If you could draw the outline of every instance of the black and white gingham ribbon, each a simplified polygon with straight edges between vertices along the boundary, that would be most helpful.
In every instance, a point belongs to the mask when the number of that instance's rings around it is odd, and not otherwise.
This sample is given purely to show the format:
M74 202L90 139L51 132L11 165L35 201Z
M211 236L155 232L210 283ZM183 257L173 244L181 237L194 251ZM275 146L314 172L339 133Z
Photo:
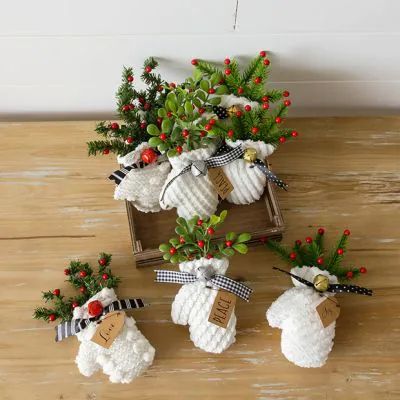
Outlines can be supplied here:
M335 284L329 284L327 291L334 293L352 293L370 296L372 296L373 291L369 289L361 287L355 285ZM291 276L292 277L302 283L310 287L315 288L314 283L308 281L302 278L287 271L275 267L272 268Z
M129 299L117 300L113 302L104 308L102 313L98 316L86 319L73 319L73 320L64 322L55 327L56 333L56 342L61 341L67 337L75 335L87 327L90 323L99 320L103 316L113 311L122 310L141 308L146 306L142 299L138 298L133 299Z
M230 292L234 294L244 300L249 302L249 298L253 290L245 285L241 283L222 275L216 274L205 280L209 286L215 286L219 288ZM156 282L167 283L173 283L186 284L193 283L201 279L195 275L185 272L172 271L164 270L155 270L156 274Z
M173 181L182 175L192 170L193 176L206 176L208 168L214 168L224 166L237 159L243 157L244 151L241 146L239 146L232 149L225 153L217 155L211 157L206 160L196 160L192 162L183 169L166 184L160 198L162 202L166 191Z

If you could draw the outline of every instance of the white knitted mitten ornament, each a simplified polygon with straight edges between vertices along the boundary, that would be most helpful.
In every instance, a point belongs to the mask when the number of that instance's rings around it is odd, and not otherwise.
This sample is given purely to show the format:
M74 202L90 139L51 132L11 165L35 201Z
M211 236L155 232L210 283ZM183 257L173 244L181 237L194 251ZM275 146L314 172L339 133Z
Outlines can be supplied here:
M142 374L152 363L154 358L155 350L139 330L134 319L130 317L125 316L125 323L121 331L112 344L110 348L107 349L91 341L92 337L96 331L98 324L94 321L76 335L79 341L81 342L76 360L80 372L85 376L89 377L98 370L102 369L104 374L109 375L110 382L117 383L129 383L135 378ZM76 307L74 310L74 318L89 318L88 308L88 304L95 300L99 300L105 308L114 301L118 300L113 289L104 288L99 292L88 300L82 307Z
M253 203L261 198L267 181L266 175L257 167L241 158L235 160L224 166L222 168L227 177L232 184L234 189L226 198L228 202L240 205ZM237 140L234 142L227 140L226 144L230 147L242 146L243 150L251 148L257 151L257 158L264 162L266 157L272 154L275 149L273 145L264 143L263 141L241 140Z
M190 338L193 342L195 346L207 352L216 353L221 353L229 347L235 342L236 328L236 315L232 313L226 329L218 326L208 321L211 310L218 292L215 288L210 288L206 287L206 280L199 280L193 283L183 285L177 294L172 304L171 316L174 323L184 325L189 325ZM218 274L224 275L229 265L228 259L210 259L202 258L198 260L184 262L179 264L179 269L184 272L195 274L200 278L205 274L209 275Z
M190 171L183 174L172 181L185 167L198 160L206 160L214 154L216 149L216 145L212 144L205 148L200 148L192 151L184 152L178 156L170 157L170 161L172 168L162 189L160 197L160 204L162 209L168 210L175 207L179 216L188 219L195 215L203 217L208 217L216 211L218 203L218 195L212 183L207 175L196 176Z
M159 163L156 161L146 165L142 168L135 168L130 170L119 184L115 187L114 198L117 200L129 200L140 212L157 212L161 210L159 202L159 197L163 186L171 169L170 162L166 161ZM133 151L122 157L118 157L118 161L125 166L129 166L133 164L139 165L143 151L150 148L147 142L141 144Z
M281 342L281 348L282 352L288 360L301 367L320 367L324 365L333 346L333 341L335 334L335 322L324 328L316 309L317 305L326 299L326 297L335 295L326 291L323 296L313 288L307 286L293 278L291 279L295 287L287 290L275 301L271 305L266 314L268 322L270 326L282 329ZM291 269L291 273L307 280L313 282L315 276L320 274L328 277L330 284L338 283L337 277L328 273L330 272L314 267L296 267Z

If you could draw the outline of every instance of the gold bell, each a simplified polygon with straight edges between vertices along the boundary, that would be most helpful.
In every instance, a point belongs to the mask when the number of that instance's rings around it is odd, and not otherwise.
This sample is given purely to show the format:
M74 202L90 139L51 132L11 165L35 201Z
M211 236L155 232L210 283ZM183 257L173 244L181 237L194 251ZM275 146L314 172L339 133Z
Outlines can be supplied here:
M316 290L320 292L326 292L329 286L329 280L327 276L320 274L314 277L313 283Z
M235 116L238 111L240 111L240 108L238 106L234 105L230 107L227 110L227 112L230 117Z
M252 163L256 161L257 157L257 153L256 149L252 148L246 148L244 152L243 159L247 162Z

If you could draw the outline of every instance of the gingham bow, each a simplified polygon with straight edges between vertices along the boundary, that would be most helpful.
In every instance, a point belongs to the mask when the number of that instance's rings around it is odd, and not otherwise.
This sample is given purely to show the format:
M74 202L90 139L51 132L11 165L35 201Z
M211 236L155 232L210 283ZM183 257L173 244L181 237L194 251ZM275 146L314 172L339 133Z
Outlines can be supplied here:
M173 283L186 284L193 283L200 280L206 281L208 287L214 286L232 293L244 300L249 302L249 298L253 290L245 285L223 275L215 274L213 275L200 277L190 273L184 272L173 271L163 270L155 270L156 274L156 282L167 283Z
M181 170L178 174L171 179L164 188L159 201L163 201L164 196L167 189L172 183L176 179L180 176L190 171L195 177L207 175L207 170L210 168L214 168L224 166L237 159L243 157L244 151L241 146L239 146L232 149L225 153L217 155L211 157L206 160L196 160L192 162Z
M352 293L370 296L372 296L373 291L369 289L361 287L355 285L335 284L329 284L327 291L333 293ZM315 288L314 283L302 278L287 271L275 267L272 268L291 276L298 281L306 285L307 286Z
M75 335L87 327L90 323L99 320L103 316L110 312L117 310L125 310L130 309L141 308L146 306L142 299L138 298L133 299L129 299L117 300L113 302L107 306L103 308L103 312L98 316L86 319L73 319L73 320L64 322L55 327L56 333L56 342L61 341L67 337Z

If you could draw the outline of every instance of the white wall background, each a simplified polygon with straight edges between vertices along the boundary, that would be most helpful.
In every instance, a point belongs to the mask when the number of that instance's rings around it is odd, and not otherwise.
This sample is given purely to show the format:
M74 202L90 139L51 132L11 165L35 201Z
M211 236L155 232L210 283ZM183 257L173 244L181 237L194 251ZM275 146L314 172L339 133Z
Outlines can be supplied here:
M161 61L161 71L170 81L179 80L191 72L190 60L195 57L221 61L227 56L238 56L244 59L256 54L262 49L269 51L272 62L271 85L289 89L293 103L291 115L328 115L389 114L398 112L400 104L400 0L144 0L33 0L3 1L1 7L0 40L0 118L37 117L81 117L112 113L115 107L114 94L119 82L122 65L140 66L147 56L154 55Z

